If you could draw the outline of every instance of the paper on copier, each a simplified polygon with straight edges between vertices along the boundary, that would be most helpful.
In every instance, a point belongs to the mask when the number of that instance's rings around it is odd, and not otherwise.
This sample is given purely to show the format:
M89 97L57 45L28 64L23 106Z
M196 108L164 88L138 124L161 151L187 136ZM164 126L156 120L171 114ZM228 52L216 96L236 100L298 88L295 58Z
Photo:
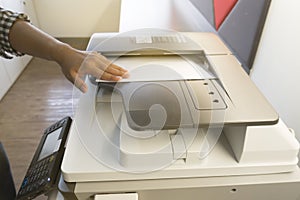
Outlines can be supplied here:
M161 56L128 56L120 57L114 60L113 59L113 63L127 69L129 73L129 77L121 80L120 82L152 81L188 80L211 79L217 78L205 68L205 63L202 62L204 61L196 62L200 60L190 59L182 56L172 55L165 56ZM97 82L105 82L105 81L98 79Z

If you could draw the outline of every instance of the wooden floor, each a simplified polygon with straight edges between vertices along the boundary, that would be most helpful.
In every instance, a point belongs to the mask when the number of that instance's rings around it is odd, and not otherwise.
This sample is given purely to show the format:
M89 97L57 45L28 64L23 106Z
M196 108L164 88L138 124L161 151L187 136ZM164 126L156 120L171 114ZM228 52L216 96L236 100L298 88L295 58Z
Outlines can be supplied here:
M6 95L0 102L0 140L4 146L9 158L14 179L17 191L20 185L43 133L43 130L56 121L66 116L73 116L72 104L73 100L72 96L73 90L73 86L62 74L59 67L56 63L36 58L33 58L21 75ZM67 43L69 43L76 48L81 49L85 49L89 39L83 39L62 39ZM45 199L43 197L39 199Z

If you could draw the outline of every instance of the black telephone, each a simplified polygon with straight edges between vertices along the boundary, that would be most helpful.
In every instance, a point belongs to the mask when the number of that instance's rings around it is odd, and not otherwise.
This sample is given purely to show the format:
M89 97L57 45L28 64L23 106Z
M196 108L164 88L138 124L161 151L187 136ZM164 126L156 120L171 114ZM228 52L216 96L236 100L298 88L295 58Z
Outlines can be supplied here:
M67 137L72 121L71 117L66 117L52 125L45 130L38 147L36 151L18 192L17 197L18 200L26 200L35 198L37 196L48 192L55 188L58 175L60 171L60 168L65 148L65 144Z

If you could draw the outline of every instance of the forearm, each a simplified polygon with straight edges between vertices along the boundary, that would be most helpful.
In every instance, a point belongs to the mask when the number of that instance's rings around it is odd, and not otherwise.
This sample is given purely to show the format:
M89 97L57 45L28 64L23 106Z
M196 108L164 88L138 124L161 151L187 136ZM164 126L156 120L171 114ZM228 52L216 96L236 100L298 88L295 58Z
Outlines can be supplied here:
M61 67L62 71L68 80L75 84L81 91L86 92L87 90L87 86L84 82L83 78L87 74L106 80L117 81L119 80L127 74L126 70L114 64L103 56L96 52L92 52L80 51L67 44L61 42L49 35L38 29L26 21L17 20L10 29L8 39L11 47L18 52L57 62Z
M32 25L26 21L18 20L14 24L10 30L9 36L9 40L12 47L16 50L20 52L45 59L54 61L59 62L61 54L61 51L64 51L71 47L57 40L51 36L43 32Z

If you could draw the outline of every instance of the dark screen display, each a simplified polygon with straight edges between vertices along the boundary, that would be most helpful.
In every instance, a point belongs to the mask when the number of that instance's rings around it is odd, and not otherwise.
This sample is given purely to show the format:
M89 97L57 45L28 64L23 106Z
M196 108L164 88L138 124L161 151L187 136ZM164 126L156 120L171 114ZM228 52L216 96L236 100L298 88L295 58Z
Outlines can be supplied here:
M62 127L49 134L47 136L41 151L39 156L38 161L58 151L60 146L61 140L59 137L62 129Z

